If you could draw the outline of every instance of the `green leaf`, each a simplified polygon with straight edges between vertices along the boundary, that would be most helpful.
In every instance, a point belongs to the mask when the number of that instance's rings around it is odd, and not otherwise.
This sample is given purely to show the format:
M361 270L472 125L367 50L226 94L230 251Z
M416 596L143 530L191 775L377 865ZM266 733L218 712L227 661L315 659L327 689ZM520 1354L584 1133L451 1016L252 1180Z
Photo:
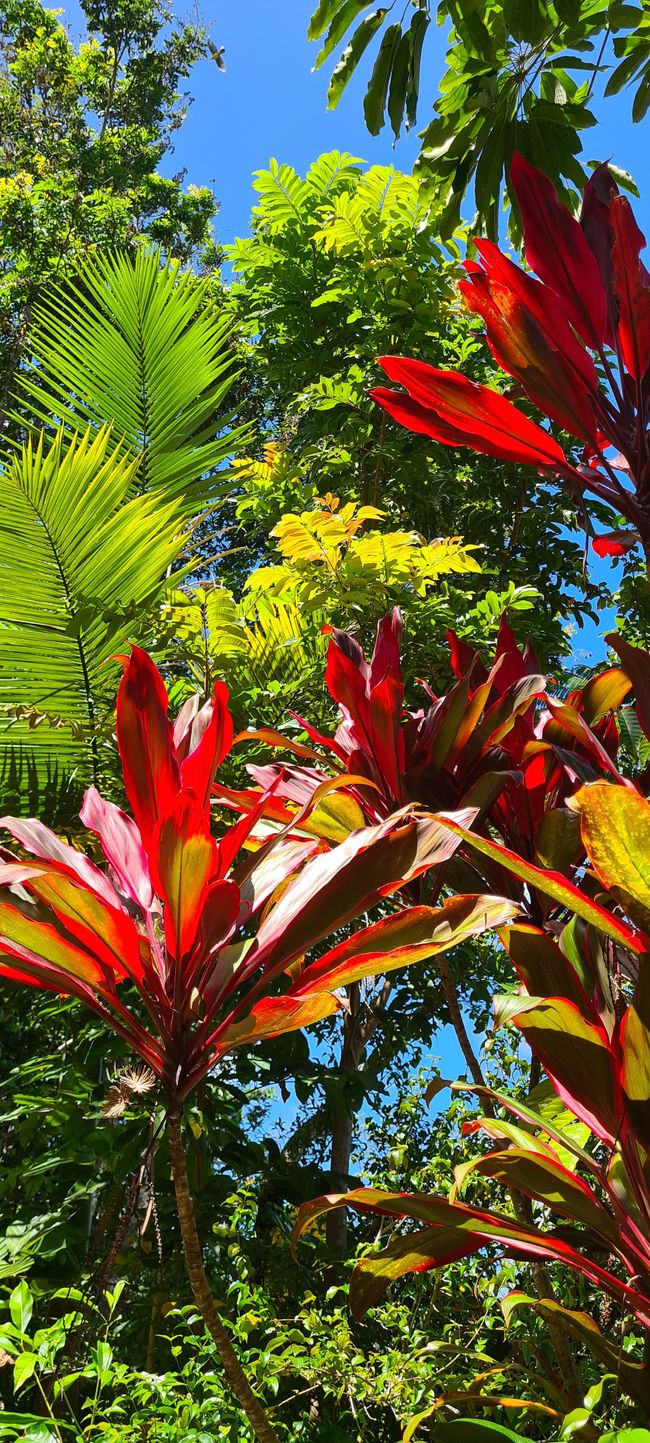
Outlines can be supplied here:
M650 106L650 74L641 81L634 98L632 108L632 118L635 123L639 123L645 116Z
M626 29L637 30L643 22L644 12L640 6L627 3L619 3L619 0L612 0L608 8L607 21L612 30Z
M33 1375L39 1360L38 1355L30 1352L26 1352L19 1355L14 1364L13 1374L14 1382L14 1387L16 1391Z
M433 1436L435 1443L521 1443L521 1437L502 1425L486 1420L457 1418L447 1422L437 1423Z
M495 243L498 239L498 203L505 160L503 142L507 132L508 118L502 112L489 136L488 142L484 145L476 168L475 181L475 194L477 210L485 232Z
M608 169L621 188L639 199L640 193L639 188L633 176L627 171L608 159ZM622 644L622 638L618 639Z
M582 0L554 0L554 5L560 20L569 25L574 25L579 21L582 4Z
M447 0L446 7L456 29L469 48L482 57L490 54L492 43L490 34L483 20L485 12L485 6L482 0Z
M410 31L406 31L401 36L392 68L388 101L388 113L395 140L399 138L404 110L411 58L411 36Z
M363 54L387 15L387 8L379 8L361 22L339 60L332 73L328 89L327 104L329 109L335 109Z
M548 22L546 7L539 4L539 0L503 0L503 17L509 34L516 41L534 46L543 38ZM563 0L568 9L577 5L579 12L581 0Z
M410 28L411 46L411 52L406 97L406 120L407 128L412 129L417 121L417 108L419 98L421 63L424 40L430 23L430 17L427 11L421 9L416 11L412 19Z
M187 516L198 513L225 488L218 469L242 438L242 432L223 434L223 404L234 379L231 342L232 324L209 299L209 282L199 280L191 271L181 274L173 262L163 266L158 251L139 251L134 258L131 254L102 254L80 268L77 283L53 288L35 309L30 335L31 361L20 378L21 396L28 406L31 426L35 415L51 432L53 415L60 419L68 438L90 426L94 433L111 423L110 448L126 444L137 465L137 488L158 490L162 499L179 502Z
M308 40L312 41L320 38L328 28L337 12L341 7L341 0L320 0L316 10L312 15L307 34Z
M24 1334L27 1330L33 1311L33 1296L24 1278L11 1293L9 1301L10 1316L14 1325Z
M313 69L318 70L336 47L360 12L368 8L368 0L345 0L333 16L324 44L316 58Z
M626 56L612 72L607 82L604 93L606 98L620 92L643 66L646 58L643 54L639 54L638 50L634 50Z
M11 460L2 477L3 502L0 521L0 715L5 753L3 785L5 805L26 795L36 782L51 811L66 805L70 776L81 786L99 778L101 750L100 736L112 712L118 662L110 659L123 648L125 636L146 640L148 615L170 582L167 575L186 542L179 507L150 493L132 495L138 464L103 431L67 442L60 431L49 447L42 436L36 445L29 441ZM44 724L33 726L32 716L41 717Z
M364 99L364 113L366 124L371 135L379 134L384 125L387 94L389 81L393 63L401 33L401 25L392 23L385 31Z
M650 1443L650 1431L643 1428L625 1428L599 1435L599 1443Z

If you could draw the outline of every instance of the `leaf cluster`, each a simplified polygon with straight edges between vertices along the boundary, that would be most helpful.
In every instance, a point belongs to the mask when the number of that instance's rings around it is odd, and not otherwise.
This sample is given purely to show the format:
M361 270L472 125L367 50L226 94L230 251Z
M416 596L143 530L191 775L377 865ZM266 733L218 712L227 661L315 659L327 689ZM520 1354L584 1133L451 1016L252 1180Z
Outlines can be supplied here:
M640 122L650 102L648 19L644 6L611 0L494 0L486 6L471 0L409 0L399 18L391 4L374 9L366 0L321 0L309 24L308 39L323 42L313 68L320 68L348 35L348 42L333 70L328 91L328 107L334 108L375 37L379 39L364 100L364 116L369 133L377 135L389 119L395 137L416 124L423 46L430 41L434 18L446 31L448 47L434 108L437 117L424 128L418 166L430 178L441 205L440 234L450 236L459 223L462 204L469 190L474 194L477 229L497 240L502 185L509 189L509 166L514 150L520 151L551 178L565 198L573 199L584 183L581 133L597 123L589 105L597 80L610 69L605 95L635 85L632 118ZM515 206L512 231L517 235L518 219Z
M187 100L181 89L195 61L206 52L207 38L201 24L177 21L168 5L151 0L89 0L81 6L88 34L76 46L58 12L34 0L3 0L0 10L0 365L3 375L0 402L5 408L12 375L19 360L32 307L45 284L75 272L84 258L115 246L136 246L147 238L185 262L200 256L212 264L217 256L209 228L217 206L208 187L184 186L183 177L165 178L158 168L186 114Z

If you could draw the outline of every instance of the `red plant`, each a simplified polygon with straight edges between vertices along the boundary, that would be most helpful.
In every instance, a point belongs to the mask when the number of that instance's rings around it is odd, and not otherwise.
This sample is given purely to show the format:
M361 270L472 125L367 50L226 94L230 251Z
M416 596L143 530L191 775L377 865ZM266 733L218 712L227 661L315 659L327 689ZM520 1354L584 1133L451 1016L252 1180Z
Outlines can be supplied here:
M373 655L368 663L354 637L332 628L326 667L326 684L343 717L334 737L324 737L298 716L314 747L306 748L268 730L248 735L307 754L312 766L267 765L248 768L263 792L218 793L244 810L261 805L261 793L274 789L266 814L286 826L292 826L291 807L304 806L332 771L349 785L323 800L306 825L337 840L347 828L380 821L410 802L433 811L460 806L476 808L475 830L495 828L502 841L528 859L581 861L579 838L565 803L581 783L607 774L623 784L615 761L619 739L613 712L630 690L631 682L621 668L607 668L561 702L549 695L530 647L520 650L505 617L501 621L494 662L489 671L473 648L448 631L452 666L458 681L444 696L429 694L430 706L415 713L405 710L400 654L401 616L397 609L379 623ZM492 865L487 871L487 885L514 892L521 905L530 910L534 900ZM453 882L457 858L445 866L445 880Z
M515 857L497 843L464 831L465 842L505 865L574 916L562 927L547 931L519 922L500 931L521 982L522 993L496 999L496 1021L514 1024L542 1064L550 1081L540 1089L540 1109L482 1088L476 1089L516 1116L523 1127L493 1114L465 1125L465 1132L483 1131L498 1146L457 1169L450 1198L383 1193L373 1188L319 1199L302 1207L296 1225L296 1237L320 1214L342 1206L425 1223L424 1231L397 1235L382 1253L363 1258L353 1277L352 1304L358 1315L378 1299L390 1283L410 1272L438 1267L494 1244L510 1257L558 1260L606 1293L645 1328L650 1328L650 1189L646 1170L650 1140L650 804L633 789L603 781L581 788L574 799L591 876L584 888ZM539 1204L539 1216L526 1223L505 1210L485 1209L457 1201L466 1181L479 1175L490 1178ZM619 1350L604 1339L590 1319L552 1305L555 1317L611 1367L620 1362ZM648 1408L650 1393L643 1367L624 1358L621 1381L632 1397ZM546 1107L550 1083L565 1111ZM581 1137L576 1134L575 1119L584 1126Z
M531 464L549 477L554 474L606 502L629 521L631 526L597 538L594 545L599 554L622 555L639 540L650 555L650 438L647 426L650 389L650 277L639 255L645 243L627 199L620 194L606 166L600 166L586 185L580 221L559 202L551 182L520 155L514 154L510 173L523 220L526 258L539 280L512 263L490 240L475 241L480 262L466 261L467 279L459 285L466 306L484 319L488 343L496 360L539 409L583 444L582 463L574 465L547 431L532 422L505 397L462 376L439 370L413 358L383 357L380 362L390 379L404 387L407 394L378 387L372 394L376 402L405 427L451 445L463 445L492 456Z
M212 699L200 708L197 698L185 705L172 727L163 680L149 657L135 646L125 665L117 700L117 736L131 818L91 787L84 799L81 818L98 837L108 868L104 871L37 821L5 817L2 823L36 862L5 855L0 867L0 976L78 998L137 1053L161 1081L167 1110L167 1130L188 1272L198 1306L220 1350L227 1376L258 1436L267 1443L276 1436L242 1372L214 1304L202 1265L181 1140L181 1105L206 1072L235 1047L304 1026L335 1012L342 1004L334 990L380 970L384 972L429 957L514 916L512 903L476 896L449 899L440 908L412 907L363 927L309 963L307 951L434 864L450 856L459 844L444 825L404 809L373 827L355 830L334 850L320 851L317 841L279 833L247 855L240 855L267 802L266 794L217 840L210 831L210 796L216 770L230 748L234 732L224 685L217 682ZM457 820L471 823L473 812L465 810Z

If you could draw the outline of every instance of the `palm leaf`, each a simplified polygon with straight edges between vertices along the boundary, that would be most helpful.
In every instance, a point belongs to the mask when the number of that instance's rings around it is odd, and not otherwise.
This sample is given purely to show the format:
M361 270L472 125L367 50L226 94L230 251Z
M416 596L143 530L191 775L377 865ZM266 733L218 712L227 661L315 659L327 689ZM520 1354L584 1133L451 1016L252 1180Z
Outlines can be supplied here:
M146 641L147 622L170 579L168 575L187 539L180 506L151 492L132 494L139 461L105 429L67 441L62 427L49 444L42 435L16 451L2 474L3 507L0 516L0 739L2 746L0 781L4 806L42 791L53 801L74 780L74 788L99 779L112 748L109 726L119 664L111 658L130 640Z
M207 285L191 272L181 273L172 261L162 266L157 251L97 255L82 268L75 282L55 287L34 310L30 339L31 359L19 379L22 424L63 425L68 433L111 424L114 440L124 438L138 462L137 481L140 489L154 488L182 502L187 513L195 514L224 489L219 469L243 438L243 430L227 430L228 417L223 414L224 400L235 378L230 342L232 327L209 298Z

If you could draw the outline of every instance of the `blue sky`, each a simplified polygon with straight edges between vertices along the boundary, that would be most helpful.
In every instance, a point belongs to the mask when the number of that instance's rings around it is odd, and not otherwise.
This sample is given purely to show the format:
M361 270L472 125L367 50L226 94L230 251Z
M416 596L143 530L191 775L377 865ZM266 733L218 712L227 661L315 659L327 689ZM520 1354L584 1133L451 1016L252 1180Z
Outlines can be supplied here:
M224 0L213 9L201 6L201 16L216 44L226 46L226 74L222 74L212 60L198 63L188 85L195 99L167 167L170 171L186 167L188 182L212 185L222 205L216 232L225 243L246 231L253 199L252 177L255 170L266 167L271 156L302 171L324 150L344 149L371 163L393 164L410 171L419 147L416 132L393 145L389 126L375 139L368 134L363 121L362 100L369 69L369 55L364 57L360 74L353 78L336 112L326 110L326 91L334 55L317 74L310 73L319 47L306 40L312 0ZM586 159L611 159L643 180L647 127L631 125L629 96L622 95L594 107L605 123L584 134ZM428 123L444 61L444 31L432 26L425 45L418 129ZM650 185L636 208L641 224L650 231ZM80 32L80 8L76 0L63 9L73 31ZM176 0L174 8L179 17L191 11L190 1Z
M226 243L246 230L254 196L251 185L252 172L265 166L271 156L303 172L320 152L331 149L346 150L371 163L392 164L410 171L420 146L415 132L393 145L389 126L375 139L368 134L363 121L362 102L369 69L367 55L335 112L326 110L326 90L334 56L318 73L311 73L319 47L305 40L311 5L309 0L233 0L218 9L212 33L216 44L226 46L226 74L220 73L213 62L201 62L191 78L195 100L176 148L175 162L187 167L189 180L213 184L222 206L216 229ZM641 179L644 171L642 152L644 128L631 125L629 96L621 96L596 107L606 122L586 133L585 155L589 159L612 159ZM444 31L432 26L426 41L418 129L428 123L445 59ZM650 224L650 187L646 204L638 214Z

